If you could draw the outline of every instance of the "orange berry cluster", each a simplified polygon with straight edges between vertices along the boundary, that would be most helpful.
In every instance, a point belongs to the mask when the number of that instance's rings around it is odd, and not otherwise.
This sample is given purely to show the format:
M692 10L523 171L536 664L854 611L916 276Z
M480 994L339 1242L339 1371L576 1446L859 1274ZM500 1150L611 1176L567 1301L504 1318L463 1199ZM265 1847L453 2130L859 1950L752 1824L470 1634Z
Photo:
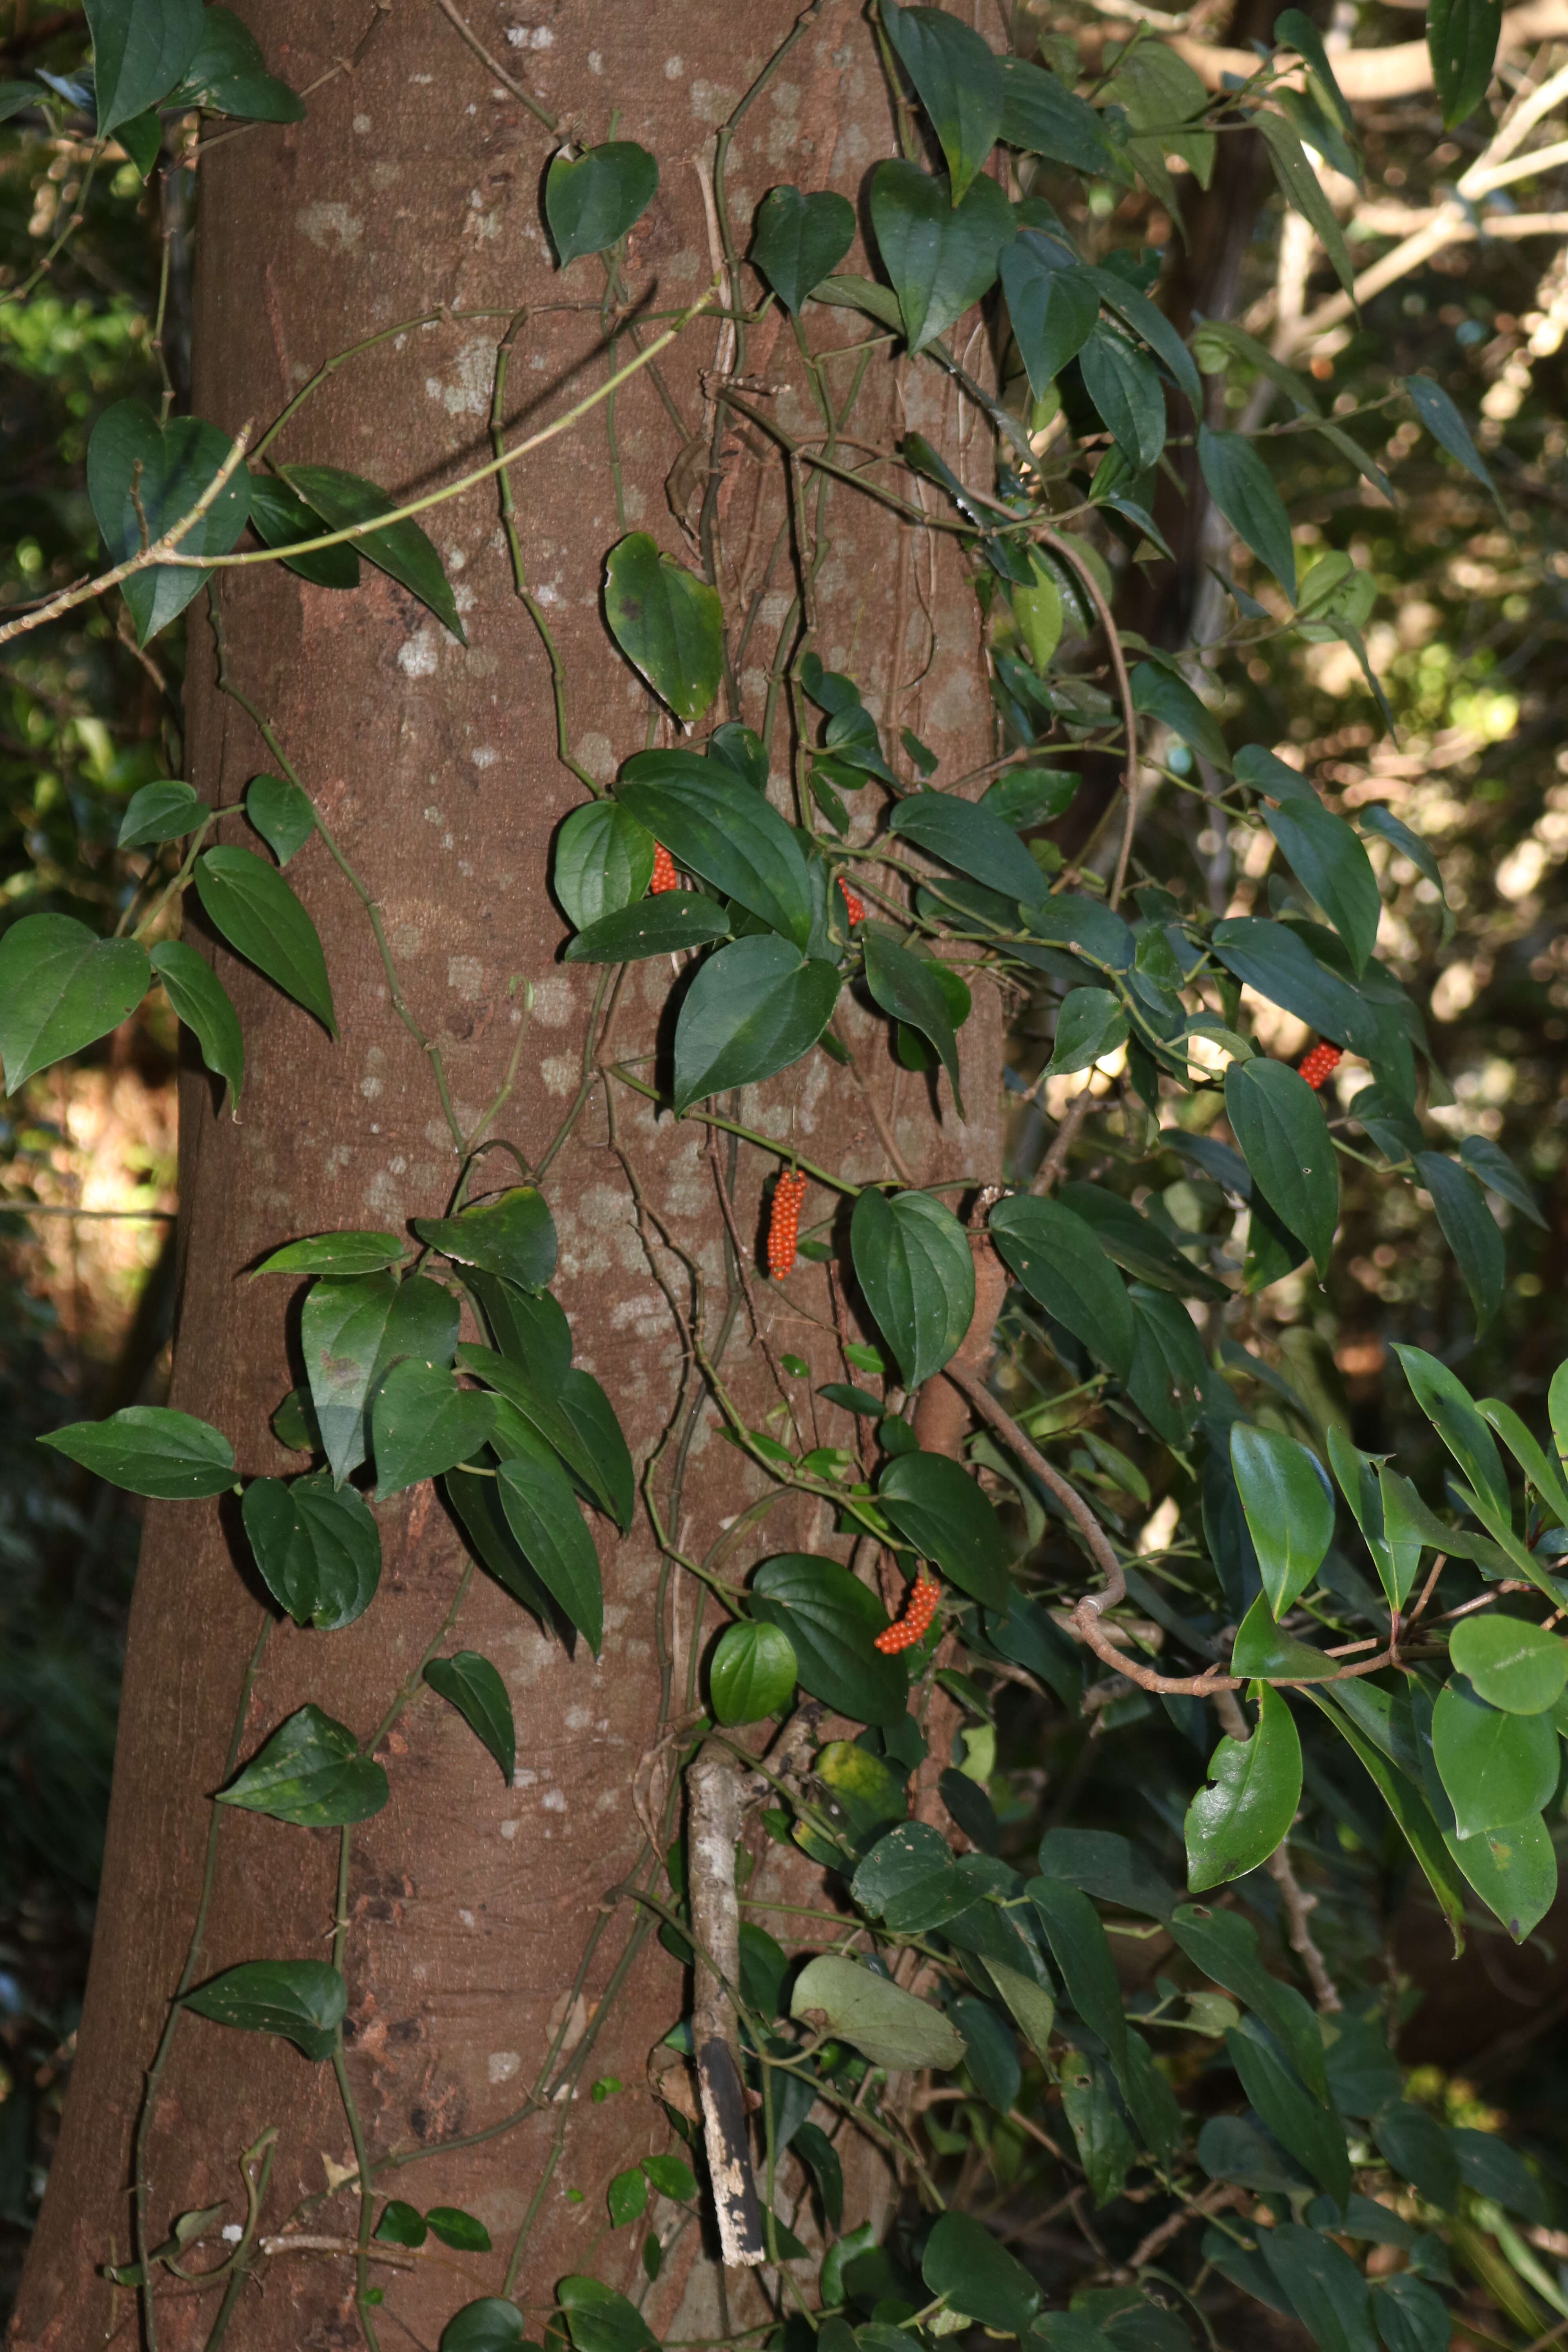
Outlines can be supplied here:
M649 888L650 895L657 895L680 888L679 877L670 852L661 844L656 844L656 852Z
M844 897L848 922L851 928L858 926L865 919L865 903L840 876L838 879L838 886Z
M804 1172L785 1171L779 1175L774 1189L767 1242L767 1257L770 1275L774 1280L783 1281L792 1271L795 1263L800 1210L807 1189L807 1180Z
M917 1643L923 1638L935 1616L940 1597L940 1587L922 1565L916 1581L910 1593L901 1618L875 1638L874 1647L885 1654L894 1654Z
M1343 1057L1342 1048L1330 1043L1319 1043L1310 1049L1298 1066L1300 1074L1311 1089L1318 1090L1332 1074Z

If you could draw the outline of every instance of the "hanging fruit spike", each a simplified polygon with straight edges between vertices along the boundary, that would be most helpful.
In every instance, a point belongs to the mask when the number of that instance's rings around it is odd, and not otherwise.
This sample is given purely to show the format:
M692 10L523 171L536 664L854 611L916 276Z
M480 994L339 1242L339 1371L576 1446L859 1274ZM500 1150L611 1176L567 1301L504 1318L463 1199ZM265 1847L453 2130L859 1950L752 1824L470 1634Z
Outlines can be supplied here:
M662 844L656 844L656 852L649 888L649 895L657 895L679 889L680 886L679 874L670 853Z
M844 897L847 920L853 929L865 920L865 908L863 900L849 886L841 876L838 879L838 886Z
M792 1272L795 1262L800 1212L808 1182L804 1172L784 1171L779 1175L774 1189L767 1241L767 1256L770 1276L781 1282Z
M874 1646L884 1654L895 1654L917 1643L923 1639L935 1615L940 1597L940 1586L922 1565L916 1581L908 1596L904 1612L899 1620L876 1637Z
M1321 1042L1310 1049L1298 1066L1299 1074L1313 1090L1319 1090L1339 1066L1343 1057L1342 1048L1330 1043Z

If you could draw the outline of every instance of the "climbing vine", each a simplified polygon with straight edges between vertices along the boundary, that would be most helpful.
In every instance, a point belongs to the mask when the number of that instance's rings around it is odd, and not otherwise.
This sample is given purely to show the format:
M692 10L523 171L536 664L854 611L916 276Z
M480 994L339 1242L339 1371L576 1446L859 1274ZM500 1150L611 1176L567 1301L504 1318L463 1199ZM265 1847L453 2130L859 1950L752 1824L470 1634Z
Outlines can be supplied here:
M1447 1097L1420 1012L1378 952L1383 877L1393 855L1444 884L1426 845L1380 805L1352 821L1289 746L1233 740L1215 690L1258 646L1341 639L1376 691L1368 576L1340 553L1302 564L1268 453L1272 439L1315 435L1346 473L1394 492L1354 428L1310 381L1224 320L1186 338L1160 308L1161 254L1073 232L1050 191L1138 185L1178 215L1169 160L1205 184L1225 136L1259 136L1286 199L1353 296L1347 247L1312 157L1353 177L1357 128L1318 31L1288 9L1255 72L1215 95L1145 26L1089 77L1060 46L1002 56L957 16L876 0L870 17L901 150L874 165L863 272L841 194L773 187L743 257L724 195L735 127L826 0L816 0L719 132L713 283L678 311L631 283L627 235L647 211L659 162L613 124L568 126L542 181L544 221L564 283L598 314L611 365L545 425L508 446L507 367L530 331L522 310L495 319L491 458L407 499L328 461L274 460L312 392L418 320L335 354L258 436L121 401L98 419L86 457L107 567L0 625L1 640L118 590L142 646L204 595L220 682L272 763L244 795L257 846L208 843L222 812L171 777L133 795L118 844L142 860L114 932L28 912L0 935L0 1058L10 1094L163 992L237 1111L246 1040L212 962L179 934L188 891L235 954L336 1037L332 976L312 919L287 874L318 843L360 904L452 1148L448 1192L405 1231L288 1235L252 1271L299 1286L304 1380L272 1428L301 1465L289 1476L250 1475L219 1429L184 1412L136 1405L47 1441L105 1479L164 1502L237 1496L247 1555L267 1596L213 1808L187 1961L151 2053L133 2172L136 2246L112 2284L155 2347L166 2294L216 2297L216 2347L269 2263L311 2251L352 2260L365 2344L376 2352L384 2269L430 2238L461 2254L493 2251L461 2207L420 2207L405 2175L424 2153L372 2144L346 2057L354 1826L386 1802L418 1709L450 1707L511 1784L510 1699L493 1661L461 1643L462 1612L478 1572L570 1647L607 1641L599 1543L646 1525L659 1556L659 1737L634 1788L640 1858L584 1939L578 1995L614 1915L632 1916L593 2019L574 2039L569 2008L513 2112L442 2150L558 2118L498 2294L451 2312L443 2352L499 2352L523 2342L527 2241L616 1994L654 1936L688 1965L660 2059L671 2142L602 2188L612 2232L634 2228L658 2200L712 2220L725 2267L758 2275L736 2332L825 2352L916 2352L978 2326L1051 2352L1214 2341L1205 2289L1216 2278L1305 2324L1322 2352L1443 2352L1452 2252L1467 2258L1529 2334L1568 2307L1520 2231L1541 2218L1540 2185L1494 2133L1440 2124L1410 2089L1387 2036L1393 2020L1349 1933L1318 1940L1319 1817L1347 1829L1370 1915L1413 1873L1458 1947L1489 1914L1516 1941L1555 1895L1568 1600L1568 1368L1536 1433L1431 1355L1398 1349L1404 1379L1454 1465L1429 1500L1393 1462L1361 1453L1247 1338L1248 1301L1304 1267L1326 1271L1340 1214L1339 1163L1411 1188L1452 1249L1479 1327L1498 1311L1507 1270L1499 1217L1536 1214L1529 1186L1495 1145L1432 1143L1426 1114ZM319 589L386 573L463 642L452 583L418 518L458 496L495 499L520 596L549 660L561 760L587 795L558 828L548 885L569 927L563 960L598 975L578 1085L553 1137L507 1131L505 1115L530 1034L525 1018L496 1097L470 1125L403 984L380 909L229 643L224 584L231 571L282 563ZM649 696L647 746L606 787L572 753L575 682L530 590L512 474L547 440L604 425L619 392L700 320L720 322L710 451L699 445L697 562L625 525L604 552L605 659L626 658ZM993 754L952 776L815 638L831 498L959 550L985 629ZM354 2154L353 2236L268 2203L276 2133L234 2151L246 2218L219 2259L213 2225L146 2163L176 2036L216 2029L280 2036L331 2071ZM552 1165L592 1114L634 1202L637 1235L684 1342L681 1385L659 1443L640 1464L613 1396L576 1363L557 1274ZM144 175L166 116L298 121L303 105L227 10L197 0L94 0L92 78L0 90L0 106L92 111L100 154L112 140ZM324 1639L376 1600L379 1510L429 1480L465 1538L466 1561L422 1652L364 1738L311 1702L247 1740L258 1672L283 1620ZM961 1036L979 991L1049 1021L1050 1057L1026 1097L1079 1076L1047 1150L1018 1150L1003 1183L912 1181L839 1015L851 1002L930 1086L934 1117L965 1124ZM1207 1761L1177 1826L1185 1886L1129 1839L1057 1819L1036 1836L997 1769L997 1718L1012 1685L1115 1734L1161 1701ZM329 1958L260 1953L214 1976L205 1955L219 1842L234 1807L341 1833ZM715 456L742 420L784 466L791 593L755 708L742 683L762 597L725 602ZM1219 631L1201 649L1165 652L1118 622L1130 566L1167 561L1161 481L1203 495L1230 541ZM1222 915L1141 851L1140 824L1162 794L1268 834L1288 868L1265 914ZM723 1300L662 1219L636 1167L626 1111L706 1130L705 1160L727 1239ZM854 1181L768 1129L763 1089L825 1055L865 1096L885 1166ZM991 437L985 488L917 433L858 439L857 404L894 355L941 373ZM1064 2303L985 2221L977 2179L1030 2186L1080 2224L1085 2257ZM574 2352L630 2352L654 2341L637 2302L590 2275L557 2281L541 2326ZM819 1874L810 1933L779 1940L747 1903L744 1830L804 1855ZM746 375L746 337L773 309L787 318L821 429L792 433ZM774 1304L826 1268L843 1376L813 1391L774 1337ZM700 1416L714 1410L753 1486L723 1526L692 1532L681 1508ZM1447 120L1485 97L1491 60L1477 12L1434 11L1430 37ZM628 967L670 968L668 1055L622 1058L615 1024ZM1431 379L1391 380L1373 406L1409 416L1490 489L1470 433ZM881 2224L847 2205L845 2154L858 2135L880 2152L892 2198ZM835 1553L768 1549L769 1513L808 1499ZM754 1423L739 1402L731 1344L751 1333L778 1404ZM1128 1996L1111 1939L1165 1937L1171 1971ZM767 1171L760 1251L734 1211L742 1154ZM685 1681L668 1633L669 1594L699 1606ZM1297 1066L1270 1054L1278 1014L1320 1040ZM1173 1505L1159 1541L1140 1545L1134 1504ZM982 305L990 361L949 338ZM858 341L813 341L825 312L852 313ZM1194 1214L1183 1223L1152 1188L1178 1171ZM1245 430L1205 386L1242 387Z

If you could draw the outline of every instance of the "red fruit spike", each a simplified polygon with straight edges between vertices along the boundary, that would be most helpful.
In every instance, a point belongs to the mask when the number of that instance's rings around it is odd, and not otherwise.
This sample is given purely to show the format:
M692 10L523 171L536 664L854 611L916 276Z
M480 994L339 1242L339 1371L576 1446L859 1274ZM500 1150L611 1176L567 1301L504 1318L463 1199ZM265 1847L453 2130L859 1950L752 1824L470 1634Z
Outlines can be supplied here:
M680 888L679 877L670 852L661 844L656 844L654 866L649 886L649 895L657 895Z
M847 919L851 929L858 926L865 919L865 903L840 876L838 885L844 898Z

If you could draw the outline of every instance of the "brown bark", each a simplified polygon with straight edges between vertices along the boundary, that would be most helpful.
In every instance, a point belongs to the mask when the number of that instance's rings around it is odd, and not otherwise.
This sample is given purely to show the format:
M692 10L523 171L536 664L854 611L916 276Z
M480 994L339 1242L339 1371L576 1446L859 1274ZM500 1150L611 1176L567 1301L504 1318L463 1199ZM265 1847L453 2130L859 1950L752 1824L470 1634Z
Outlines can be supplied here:
M639 1915L618 1893L644 1850L633 1776L686 1704L688 1662L713 1631L679 1576L667 1597L647 1524L618 1544L595 1519L608 1601L604 1660L567 1653L481 1573L447 1643L491 1656L509 1683L519 1732L511 1788L451 1709L419 1696L384 1745L392 1801L353 1833L348 1890L349 2070L368 2139L384 2192L478 2212L497 2251L377 2269L383 2341L432 2343L460 2303L500 2291L514 2238L526 2227L516 2292L537 2337L561 2275L583 2269L640 2294L639 2229L605 2235L605 2182L670 2136L647 2085L647 2056L688 2001L680 1969L646 1937L621 1985L612 1981ZM322 362L358 338L440 306L451 313L347 364L286 429L276 458L332 463L416 491L482 460L495 346L521 305L539 305L512 350L509 418L542 422L603 379L596 261L553 271L539 217L549 135L435 9L392 12L297 129L247 128L202 166L195 408L226 426L273 415ZM546 889L551 835L583 790L557 758L548 661L513 588L489 487L426 517L465 604L467 652L379 571L338 596L273 568L228 575L221 592L234 680L266 712L380 907L408 1002L444 1056L465 1127L499 1089L519 1034L514 975L535 988L515 1089L495 1129L537 1158L578 1090L596 976L556 961L565 929ZM173 1402L224 1429L246 1474L289 1469L267 1419L299 1373L289 1286L242 1271L289 1236L442 1213L456 1167L426 1057L396 1020L364 914L316 839L289 868L323 936L342 1044L221 949L215 959L243 1018L251 1071L237 1124L194 1066L182 1078L182 1278ZM234 1512L226 1505L152 1506L136 1589L98 1940L58 2157L14 2324L14 2343L59 2352L137 2331L130 2298L96 2273L130 2255L132 2146L143 2080L193 1930L210 1809L261 1612ZM659 157L661 189L630 241L629 287L664 307L690 299L711 276L702 184L713 133L795 20L787 0L733 9L710 0L522 0L468 18L483 44L584 140L638 139ZM521 551L565 661L573 756L605 779L647 739L651 702L606 637L598 604L606 549L638 526L691 562L664 495L684 440L645 373L616 402L625 520L618 518L603 409L517 471ZM352 2147L331 2074L279 2042L184 2018L152 2115L146 2188L152 2243L181 2211L223 2200L243 2219L240 2155L270 2126L279 2134L261 2229L345 2239L358 2227ZM973 607L957 557L835 491L814 615L824 659L854 670L885 721L913 724L952 775L986 757L990 728ZM579 1361L604 1381L640 1462L673 1423L686 1359L595 1091L548 1177ZM443 1624L463 1553L430 1487L381 1508L385 1572L370 1613L336 1635L275 1629L249 1700L241 1754L308 1698L364 1736ZM778 180L858 193L868 164L894 143L869 31L844 0L831 0L750 112L730 152L729 194L742 245L752 206ZM224 1821L199 1978L247 1958L324 1957L335 1911L337 1836L232 1814ZM841 1026L915 1177L996 1180L999 1015L985 991L964 1036L969 1127L891 1060L883 1030L846 998ZM740 716L758 723L790 577L764 567L785 511L778 461L734 436L725 442L716 561L731 614L767 592L742 673ZM702 1129L619 1094L616 1129L655 1217L702 1269L712 1344L726 1303L723 1245ZM887 1173L885 1149L849 1076L821 1056L744 1095L741 1117L855 1179ZM275 2253L237 2302L228 2343L250 2352L357 2342L352 2259ZM226 808L270 761L249 719L216 691L209 632L191 629L190 776ZM985 462L943 379L876 363L853 430L884 443L916 424L976 477ZM279 0L257 25L274 67L303 87L361 43L366 19L348 0ZM702 1549L764 1484L705 1411L691 1446L677 1536ZM810 1360L815 1382L841 1373L823 1270L804 1267L782 1296L760 1285L776 1343ZM646 2305L655 2330L713 2335L730 2323L689 2227ZM668 357L665 378L690 438L710 423L700 373L724 358L724 329L705 320ZM788 336L761 332L748 352L787 426L811 430L810 392ZM637 964L621 988L616 1050L650 1055L670 971ZM837 1549L826 1511L774 1509L725 1569L794 1545ZM156 2297L162 2347L205 2344L220 2298L171 2284ZM505 2130L558 2036L583 2053L579 2091ZM759 1420L777 1399L741 1310L726 1366L743 1410ZM755 1234L767 1159L740 1147L738 1229ZM827 1443L853 1443L849 1422L795 1387ZM852 314L816 312L815 342L858 341ZM777 1893L793 1865L771 1846L752 1889ZM785 796L787 722L774 742L774 798Z

